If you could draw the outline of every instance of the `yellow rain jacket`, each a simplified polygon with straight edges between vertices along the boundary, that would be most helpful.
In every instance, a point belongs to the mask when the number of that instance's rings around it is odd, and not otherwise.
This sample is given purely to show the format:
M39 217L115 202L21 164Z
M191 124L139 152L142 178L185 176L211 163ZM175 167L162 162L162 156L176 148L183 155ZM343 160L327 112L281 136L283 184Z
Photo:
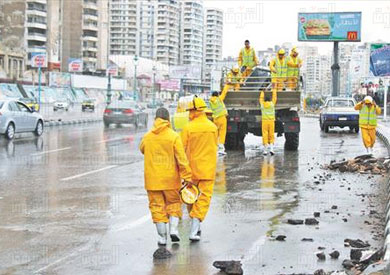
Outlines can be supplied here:
M214 123L210 121L202 111L193 111L190 114L191 121L186 126L181 133L182 141L191 167L193 180L214 180L215 178L217 156L218 130Z
M171 129L169 121L157 118L154 123L153 127L143 138L140 145L140 150L144 155L145 187L146 190L176 190L181 188L181 178L187 181L191 181L191 170L179 135Z
M376 105L372 105L368 110L369 113L375 114L377 114L370 119L373 120L377 121L376 115L380 115L381 113L381 109L380 107ZM376 127L376 125L370 125L370 123L362 123L362 119L360 117L359 121L359 125L361 128L370 129L375 129ZM359 110L361 113L364 106L365 106L364 102L359 102L354 108L355 110ZM359 115L362 116L362 114Z

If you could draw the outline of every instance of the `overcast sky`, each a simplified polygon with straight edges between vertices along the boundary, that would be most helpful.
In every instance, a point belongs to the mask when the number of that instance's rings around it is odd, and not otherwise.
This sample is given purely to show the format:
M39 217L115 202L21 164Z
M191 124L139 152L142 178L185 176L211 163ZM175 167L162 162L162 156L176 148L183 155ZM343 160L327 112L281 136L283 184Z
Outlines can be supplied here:
M215 7L224 10L224 35L223 56L236 56L243 45L245 39L249 39L256 50L272 47L276 44L280 45L284 42L290 42L294 45L301 45L297 41L297 12L331 12L362 11L362 42L374 42L380 40L390 42L390 0L376 1L324 1L318 0L286 1L268 0L258 1L254 0L250 1L203 0L205 7ZM331 42L318 42L316 43L310 42L319 46L321 53L325 53L331 50L333 46Z

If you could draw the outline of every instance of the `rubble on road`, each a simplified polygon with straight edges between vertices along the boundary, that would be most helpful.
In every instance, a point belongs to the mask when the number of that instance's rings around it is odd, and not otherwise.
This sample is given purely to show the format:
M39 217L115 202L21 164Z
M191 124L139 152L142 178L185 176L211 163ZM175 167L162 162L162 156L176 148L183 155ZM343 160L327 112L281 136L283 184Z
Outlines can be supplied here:
M166 248L160 247L162 248L158 248L153 254L153 258L157 260L166 259L170 258L172 255L170 251L169 252Z
M287 223L293 225L300 225L304 223L304 221L299 219L288 219Z
M343 173L346 172L357 172L363 174L383 175L390 171L390 159L386 158L376 158L370 154L358 156L353 159L340 161L342 162L331 161L329 165L324 165L322 168L332 170L337 170Z
M330 255L332 259L338 259L340 255L340 253L336 250L334 251L333 252L328 255Z
M214 267L219 269L229 275L241 275L243 274L242 265L240 261L214 261L213 265Z
M351 247L356 248L365 248L370 247L370 244L367 242L365 242L359 239L355 240L351 239L346 239L345 238L344 243L348 243Z
M317 258L321 261L324 261L326 258L326 256L324 252L320 252L316 254Z

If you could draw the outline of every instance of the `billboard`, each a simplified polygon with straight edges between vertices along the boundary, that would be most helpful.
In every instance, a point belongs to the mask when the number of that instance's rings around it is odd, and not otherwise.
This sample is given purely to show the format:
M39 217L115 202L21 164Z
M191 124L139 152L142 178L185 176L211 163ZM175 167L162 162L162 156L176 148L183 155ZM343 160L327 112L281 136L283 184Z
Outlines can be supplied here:
M361 12L336 12L334 13L298 13L298 41L330 41L353 42L361 42Z
M370 69L371 73L375 76L390 76L390 43L380 43L376 44L371 44L370 53Z
M118 76L118 72L119 72L118 66L114 65L110 65L109 67L108 65L106 72L106 76L110 75L113 76Z
M162 90L175 91L179 91L180 89L180 80L162 80L157 82L160 86L161 91Z
M32 53L31 54L31 66L34 67L38 68L41 67L46 67L46 53L38 52L34 52Z
M69 73L54 72L50 72L49 75L49 86L52 87L60 88L69 87L71 86L71 74Z
M69 58L68 61L68 72L82 72L83 70L83 61L81 59L73 58Z

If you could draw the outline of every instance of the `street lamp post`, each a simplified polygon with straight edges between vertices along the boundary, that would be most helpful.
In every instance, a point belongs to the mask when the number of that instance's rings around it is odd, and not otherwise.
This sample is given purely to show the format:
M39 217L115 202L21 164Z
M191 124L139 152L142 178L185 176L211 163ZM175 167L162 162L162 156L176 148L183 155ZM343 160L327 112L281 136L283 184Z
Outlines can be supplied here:
M155 85L156 69L156 68L154 65L152 69L153 73L153 85L152 89L153 95L153 107L155 104L155 100L156 96Z
M111 102L111 98L112 94L111 89L111 74L112 73L108 72L108 77L107 92L107 104L108 106Z
M133 94L133 98L135 102L137 99L137 69L138 61L138 57L139 56L135 55L133 60L134 62L134 81Z

